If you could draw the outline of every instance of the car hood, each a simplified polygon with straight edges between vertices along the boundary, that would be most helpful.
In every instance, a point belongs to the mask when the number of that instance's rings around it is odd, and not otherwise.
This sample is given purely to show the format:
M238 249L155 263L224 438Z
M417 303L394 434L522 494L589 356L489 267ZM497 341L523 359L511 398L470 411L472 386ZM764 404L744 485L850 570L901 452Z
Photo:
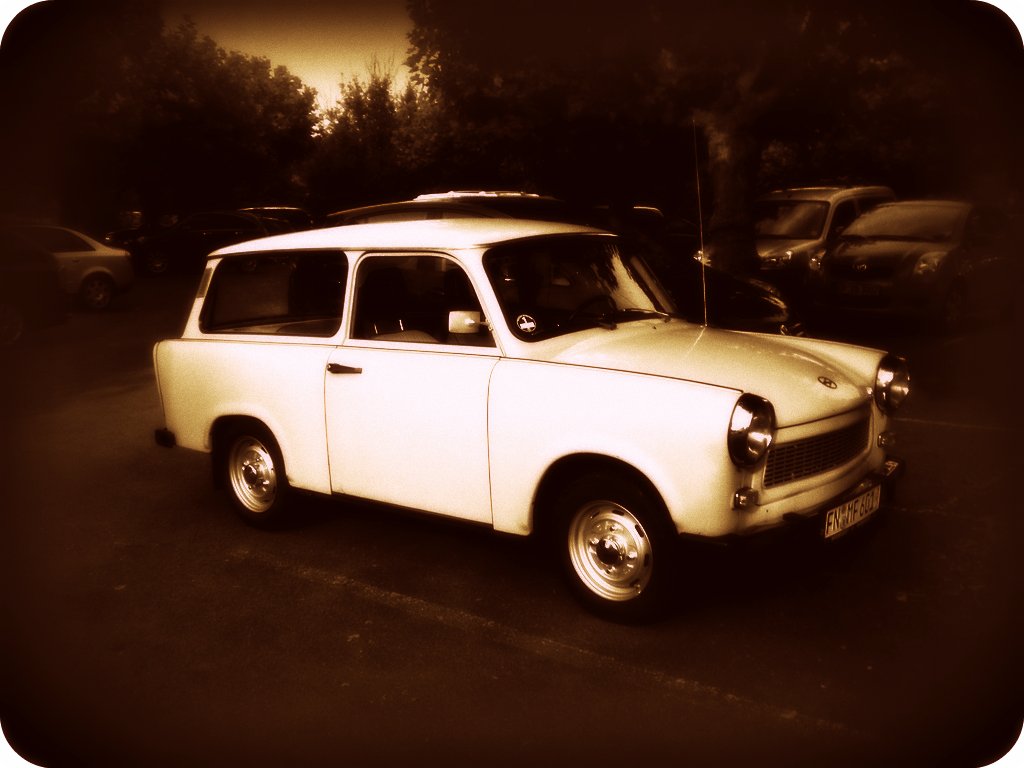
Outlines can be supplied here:
M874 379L874 372L882 353L875 350L807 339L715 329L674 320L667 322L636 322L620 325L614 330L596 329L553 340L563 342L560 349L552 350L548 358L551 362L625 371L688 380L760 395L773 403L780 426L802 423L856 407L864 402Z
M759 256L764 258L784 253L788 251L798 250L811 247L820 241L816 240L800 239L776 239L759 239L756 243L756 249Z
M863 262L878 267L886 267L893 271L902 266L912 266L922 254L930 252L948 252L954 245L944 242L885 239L868 239L864 240L841 240L827 257L834 267L844 267Z

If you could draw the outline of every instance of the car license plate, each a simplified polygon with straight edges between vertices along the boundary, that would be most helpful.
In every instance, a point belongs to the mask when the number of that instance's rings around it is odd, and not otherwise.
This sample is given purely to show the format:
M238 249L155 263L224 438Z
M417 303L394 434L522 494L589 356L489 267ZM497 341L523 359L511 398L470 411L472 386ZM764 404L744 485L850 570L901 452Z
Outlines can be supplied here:
M881 292L880 286L875 284L844 281L838 284L837 288L840 293L851 296L879 296Z
M824 527L824 538L829 539L837 536L864 521L879 508L881 496L881 485L876 485L854 498L836 507L830 509L826 512Z

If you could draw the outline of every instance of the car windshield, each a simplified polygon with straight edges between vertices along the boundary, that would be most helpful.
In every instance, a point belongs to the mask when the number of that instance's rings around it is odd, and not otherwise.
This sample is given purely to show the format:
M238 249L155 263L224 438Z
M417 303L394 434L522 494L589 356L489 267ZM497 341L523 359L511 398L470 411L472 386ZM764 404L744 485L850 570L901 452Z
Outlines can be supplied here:
M967 206L918 204L911 205L897 204L881 206L862 216L849 226L843 234L843 238L900 239L942 242L953 240L961 230L967 211Z
M755 231L757 238L803 239L816 239L822 236L829 205L822 201L780 200L761 200L756 203L754 213Z
M521 339L533 341L597 326L613 329L620 322L648 317L668 317L673 310L670 301L652 273L639 258L627 258L622 255L615 240L605 236L543 238L494 246L484 257L485 268L509 327Z

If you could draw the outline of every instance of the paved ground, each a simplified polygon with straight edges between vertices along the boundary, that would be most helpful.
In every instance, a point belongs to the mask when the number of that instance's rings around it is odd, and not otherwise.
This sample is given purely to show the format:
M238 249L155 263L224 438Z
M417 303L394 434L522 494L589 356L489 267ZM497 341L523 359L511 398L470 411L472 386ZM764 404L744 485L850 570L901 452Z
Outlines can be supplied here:
M7 357L7 469L0 505L4 631L0 652L0 714L6 735L26 756L47 765L587 765L628 762L652 765L980 765L998 756L1021 725L1019 477L1024 458L1014 329L981 329L948 341L907 333L883 339L912 355L919 386L900 421L901 448L911 466L893 510L849 545L818 554L799 551L695 552L677 608L667 620L645 628L610 625L579 611L532 543L367 505L306 500L300 526L270 535L242 526L210 488L206 457L155 447L151 433L160 416L148 358L153 339L178 332L191 287L175 281L142 281L109 315L79 315Z

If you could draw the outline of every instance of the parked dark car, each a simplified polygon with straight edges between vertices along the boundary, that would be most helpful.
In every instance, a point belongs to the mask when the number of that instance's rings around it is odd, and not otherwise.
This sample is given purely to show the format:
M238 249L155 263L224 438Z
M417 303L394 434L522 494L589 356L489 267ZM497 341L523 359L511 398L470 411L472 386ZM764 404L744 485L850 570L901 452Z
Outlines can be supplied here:
M378 222L464 218L516 218L584 224L593 224L594 209L575 205L559 198L531 193L506 191L451 191L453 192L423 194L411 200L383 203L338 211L327 215L324 220L324 226L332 226Z
M880 204L896 200L893 190L884 186L857 186L853 187L812 187L778 190L755 200L754 217L758 256L763 279L785 286L798 287L804 281L810 259L821 256L829 245L857 218Z
M706 285L708 323L717 327L773 333L801 334L803 325L777 289L762 282L738 277L710 267L705 268L691 256L698 240L693 223L667 222L659 209L647 206L606 207L575 204L552 196L510 191L454 191L421 195L412 200L385 203L335 212L326 217L325 224L331 226L380 222L462 218L517 218L583 224L613 231L622 236L623 247L648 260L672 294L680 310L691 320L702 321L704 317Z
M67 300L61 284L57 259L53 254L29 243L9 231L0 230L0 347L12 345L17 342L31 329L48 326L64 320L67 315Z
M138 272L149 274L160 274L170 271L201 271L207 255L220 247L273 234L273 230L258 216L238 211L192 213L172 226L145 232L131 245L123 245L131 251Z
M291 206L254 206L238 209L243 213L257 216L267 224L269 229L275 231L300 231L314 227L314 220L311 214L302 208Z
M905 316L921 319L932 329L947 332L959 330L967 319L1011 311L1022 286L1022 260L1007 217L996 208L961 201L943 200L913 200L882 205L853 222L819 261L812 263L814 301L819 313L847 312L890 317Z

